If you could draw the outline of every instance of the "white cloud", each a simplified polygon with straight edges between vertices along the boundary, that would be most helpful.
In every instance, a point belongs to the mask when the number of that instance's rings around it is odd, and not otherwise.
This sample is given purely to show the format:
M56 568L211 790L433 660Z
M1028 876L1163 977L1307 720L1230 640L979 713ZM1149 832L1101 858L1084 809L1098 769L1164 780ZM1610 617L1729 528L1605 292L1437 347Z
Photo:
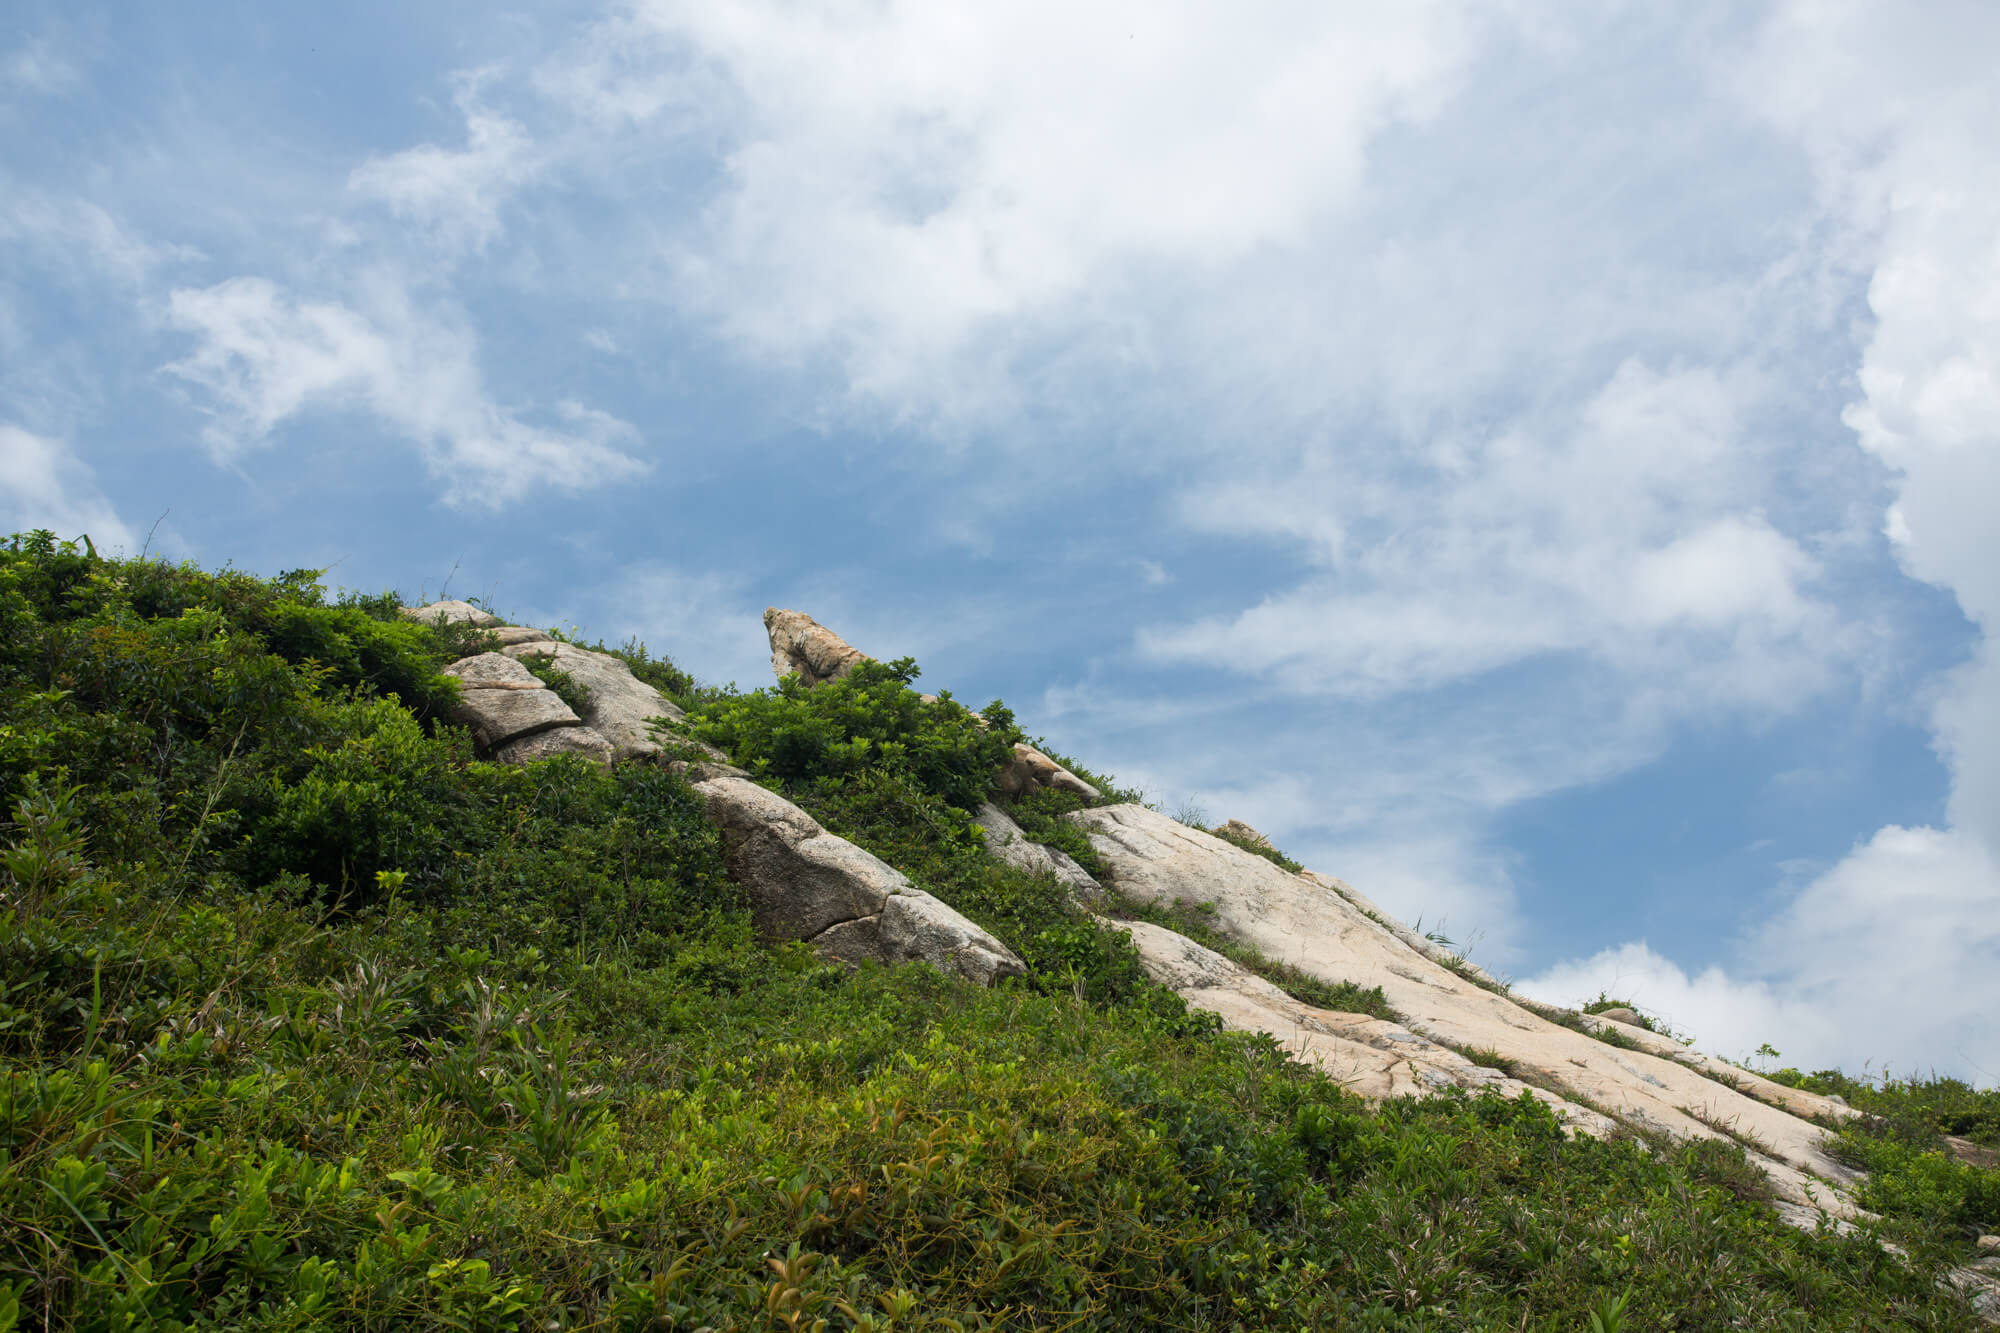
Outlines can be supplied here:
M899 1L875 7L807 10L781 4L638 6L540 75L541 88L587 113L645 119L672 102L661 81L674 70L722 87L705 133L720 139L724 179L695 232L672 246L677 291L754 355L783 363L832 358L857 399L931 421L960 422L1000 410L1013 395L1008 367L1049 320L1116 331L1129 298L1172 268L1212 269L1299 239L1312 220L1355 193L1371 136L1387 123L1427 115L1449 84L1464 45L1466 21L1453 3L1337 7L1297 4L1227 14L1193 4L1060 5L1047 2L974 10Z
M1560 965L1519 984L1524 993L1555 1003L1576 1004L1603 991L1635 1001L1695 1038L1701 1048L1739 1060L1767 1041L1799 1068L1887 1066L1904 1075L1949 1071L1990 1084L2000 1079L2000 1033L1991 1021L2000 953L2000 868L1978 839L1954 831L1888 826L1803 890L1745 942L1737 962L1692 976L1639 941Z
M1371 696L1435 687L1539 656L1560 652L1590 657L1638 679L1671 680L1689 707L1783 705L1824 682L1823 657L1839 633L1835 615L1808 593L1816 562L1753 507L1773 468L1766 451L1741 424L1739 402L1755 390L1708 369L1655 370L1630 359L1565 419L1509 422L1489 436L1466 432L1407 453L1335 451L1300 468L1189 492L1183 506L1192 523L1230 536L1290 539L1322 574L1238 614L1141 630L1139 648L1158 660L1196 662L1274 676L1291 688Z
M13 425L0 424L0 531L17 532L47 527L64 540L88 533L101 553L137 553L139 543L99 486L91 469L60 441L37 435Z
M312 409L365 411L415 443L450 504L495 508L521 499L541 488L583 491L638 476L646 466L618 446L636 441L636 430L609 414L571 402L557 404L558 426L536 425L489 397L477 364L475 338L463 328L438 322L414 310L401 286L384 278L364 283L368 312L334 301L299 301L265 278L241 277L202 289L176 289L171 296L168 322L198 340L193 353L165 369L206 392L213 420L206 433L211 450L225 462L267 442L279 425Z
M67 279L76 275L73 266L125 285L137 285L164 263L192 258L195 253L190 247L160 244L137 232L95 202L78 196L52 193L24 184L0 171L0 240L36 254L46 269Z
M1803 888L1747 942L1732 970L1690 978L1637 946L1557 969L1531 985L1552 998L1570 999L1617 967L1631 967L1684 1015L1674 1021L1724 1045L1770 1040L1803 1065L1887 1061L1900 1072L1952 1071L1990 1084L2000 1077L2000 867L2000 679L1992 638L2000 623L2000 525L1992 520L2000 479L2000 181L1989 126L2000 122L2000 98L1983 55L2000 42L2000 13L1981 3L1934 6L1920 20L1887 6L1799 2L1782 7L1746 67L1746 95L1813 152L1832 221L1874 252L1867 302L1874 321L1857 376L1860 394L1844 414L1863 446L1893 469L1895 498L1882 521L1907 572L1950 591L1982 634L1972 660L1948 674L1930 723L1953 780L1946 828L1885 827Z
M520 124L487 108L479 100L480 75L462 76L455 102L465 122L466 146L457 150L426 143L385 157L372 158L349 174L349 189L387 204L393 214L427 227L448 250L482 251L502 230L501 211L514 194L535 179L541 165L532 140Z

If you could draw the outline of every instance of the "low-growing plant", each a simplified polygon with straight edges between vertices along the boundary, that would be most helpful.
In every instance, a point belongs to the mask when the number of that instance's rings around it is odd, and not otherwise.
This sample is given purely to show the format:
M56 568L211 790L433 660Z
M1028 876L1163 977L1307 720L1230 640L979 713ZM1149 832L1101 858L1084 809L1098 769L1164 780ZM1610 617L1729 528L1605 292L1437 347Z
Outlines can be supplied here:
M1121 932L1101 928L1049 879L992 867L942 783L881 746L861 765L794 780L813 812L1002 933L1032 964L1029 982L979 989L922 966L850 970L757 934L698 796L663 766L555 760L509 769L476 761L464 732L418 711L449 684L390 690L397 642L440 664L468 645L461 631L394 622L389 598L352 606L390 637L286 609L326 606L310 570L271 578L101 557L42 533L0 547L0 1129L0 1328L320 1329L481 1328L952 1330L1582 1328L1610 1313L1632 1328L1977 1328L1930 1246L1897 1260L1868 1237L1795 1232L1744 1192L1719 1154L1575 1139L1534 1098L1454 1093L1369 1107L1262 1036L1229 1032L1146 979ZM958 720L915 714L916 730L958 737ZM1950 1183L1913 1207L1942 1213Z

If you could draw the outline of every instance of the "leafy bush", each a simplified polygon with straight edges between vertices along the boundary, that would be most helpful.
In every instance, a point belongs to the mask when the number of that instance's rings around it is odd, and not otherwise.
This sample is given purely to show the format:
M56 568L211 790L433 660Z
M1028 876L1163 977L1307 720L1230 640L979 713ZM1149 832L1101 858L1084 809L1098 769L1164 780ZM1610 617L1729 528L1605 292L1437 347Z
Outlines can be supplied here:
M883 766L904 771L925 791L967 811L984 800L996 772L1011 756L1011 746L1020 736L1008 710L996 703L977 716L943 693L929 703L908 687L919 673L912 659L886 663L865 661L841 679L810 688L791 676L772 690L730 696L702 705L690 714L696 736L720 747L751 771L794 785Z

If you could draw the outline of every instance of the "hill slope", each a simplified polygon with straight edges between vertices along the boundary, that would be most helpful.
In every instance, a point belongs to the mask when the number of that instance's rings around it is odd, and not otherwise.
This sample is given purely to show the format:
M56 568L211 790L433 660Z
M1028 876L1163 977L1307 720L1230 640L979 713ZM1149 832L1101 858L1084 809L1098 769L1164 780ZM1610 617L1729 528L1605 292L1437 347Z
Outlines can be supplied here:
M1229 951L1322 1020L1442 1030L1489 992L1340 985L1359 953L1283 962L1255 956L1254 923L1162 891L1149 907L1104 825L1141 820L1109 781L1055 758L1103 801L1034 781L990 792L996 748L1021 740L1009 714L913 694L914 664L861 664L827 685L718 696L633 644L613 655L684 714L685 735L605 739L606 751L492 763L460 717L469 692L443 668L509 646L477 625L412 621L391 597L326 599L311 571L267 579L93 555L37 533L0 549L0 795L10 816L0 889L0 1328L1552 1328L1976 1328L1980 1321L1947 1276L2000 1217L1991 1173L1931 1154L1944 1102L1904 1096L1907 1123L1853 1151L1882 1163L1858 1199L1891 1215L1843 1234L1785 1225L1764 1172L1724 1136L1569 1135L1547 1088L1509 1086L1367 1102L1269 1036L1234 1031L1151 976L1168 924ZM850 967L783 940L703 789L724 775L700 743L998 943L1023 974L986 986L920 962ZM981 796L1107 891L1091 903L1072 877L1002 861L973 820ZM556 662L524 663L579 722L600 699ZM1954 1126L1991 1138L1979 1093Z

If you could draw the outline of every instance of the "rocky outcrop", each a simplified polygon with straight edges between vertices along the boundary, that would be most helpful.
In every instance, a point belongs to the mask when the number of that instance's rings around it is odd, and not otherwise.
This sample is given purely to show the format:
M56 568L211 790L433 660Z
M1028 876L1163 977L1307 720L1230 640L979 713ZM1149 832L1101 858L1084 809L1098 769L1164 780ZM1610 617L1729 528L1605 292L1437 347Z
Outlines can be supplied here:
M768 937L805 939L827 954L853 963L926 961L939 969L985 985L1026 972L1022 963L1005 945L940 901L914 886L897 870L851 842L829 833L795 804L743 777L722 773L694 783L713 820L723 829L731 877L750 895L757 926Z
M1096 907L1103 902L1103 890L1096 880L1064 851L1028 840L1018 823L996 804L982 803L974 817L974 823L982 830L987 849L1001 861L1032 874L1051 874L1066 886L1076 902L1087 907Z
M1267 1032L1295 1058L1317 1066L1349 1090L1376 1101L1403 1095L1424 1095L1455 1087L1493 1090L1510 1097L1526 1092L1549 1105L1570 1132L1602 1137L1616 1129L1616 1121L1473 1061L1396 1023L1364 1015L1318 1009L1305 1004L1222 955L1163 927L1133 920L1105 922L1129 935L1149 976L1199 1008L1218 1014L1230 1029Z
M871 659L803 612L770 607L763 617L771 648L773 672L780 679L795 673L809 687L844 677L859 663Z
M1001 771L994 784L996 790L1007 795L1020 796L1038 787L1046 787L1069 792L1090 801L1101 799L1098 790L1056 763L1046 755L1026 744L1017 742L1013 747L1014 757Z
M1139 900L1213 904L1215 924L1235 938L1327 982L1380 986L1408 1031L1445 1048L1504 1059L1512 1076L1561 1100L1571 1123L1585 1124L1587 1110L1636 1129L1683 1139L1734 1137L1771 1177L1778 1196L1801 1207L1822 1206L1841 1216L1854 1210L1842 1188L1853 1174L1823 1151L1826 1131L1800 1114L1839 1114L1834 1104L1733 1070L1728 1085L1659 1052L1615 1047L1553 1021L1430 956L1384 915L1340 891L1329 877L1289 873L1262 858L1140 806L1126 804L1076 812L1071 817L1086 830L1115 891ZM1225 1012L1211 994L1210 1004L1230 1022L1255 1022L1248 1010Z
M455 662L440 672L460 683L460 701L452 713L453 720L469 728L480 751L491 754L555 729L583 727L583 721L551 690L520 663L500 653L483 653Z
M661 695L654 687L638 679L624 661L612 655L552 640L544 635L540 639L519 641L502 650L514 659L547 661L566 673L589 693L583 712L582 720L612 745L616 759L622 760L660 754L661 748L651 729L656 718L677 722L685 717L684 711Z
M418 606L400 607L401 615L428 624L464 623L483 628L497 626L502 623L499 617L461 600L445 600Z

